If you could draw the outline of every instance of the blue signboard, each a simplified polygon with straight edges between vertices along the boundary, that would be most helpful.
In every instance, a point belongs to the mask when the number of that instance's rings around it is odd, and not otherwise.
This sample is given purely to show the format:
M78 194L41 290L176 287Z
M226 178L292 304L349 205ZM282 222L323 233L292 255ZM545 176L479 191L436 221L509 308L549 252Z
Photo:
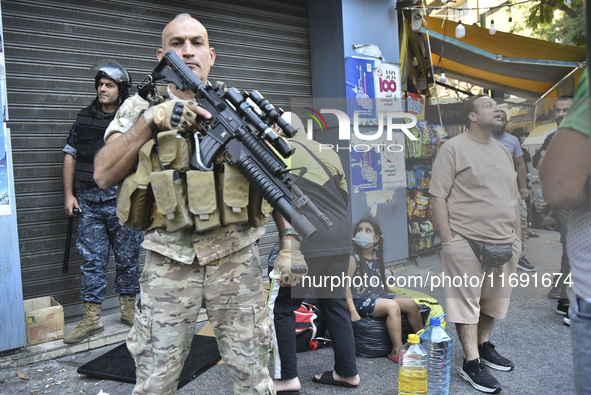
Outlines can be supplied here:
M26 346L26 339L23 298L17 222L16 214L10 138L10 130L6 128L7 112L7 107L4 65L4 55L2 41L2 20L0 11L0 105L3 115L3 121L0 125L0 227L3 236L0 240L0 297L1 301L0 308L0 352Z
M352 57L348 57L345 61L346 96L347 100L347 112L352 121L356 112L360 119L376 119L374 78L373 73L374 61L366 59Z
M372 149L364 152L360 152L353 150L351 153L351 168L353 192L358 193L364 191L382 190L381 159L381 154Z

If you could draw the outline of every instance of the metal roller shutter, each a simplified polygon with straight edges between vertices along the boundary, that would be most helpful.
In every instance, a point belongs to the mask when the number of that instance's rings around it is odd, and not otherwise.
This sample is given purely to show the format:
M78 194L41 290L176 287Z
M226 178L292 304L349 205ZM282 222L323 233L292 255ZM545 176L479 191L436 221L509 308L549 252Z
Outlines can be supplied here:
M155 52L160 46L161 29L178 13L187 12L199 19L209 31L211 45L216 49L217 59L209 80L221 80L240 89L257 89L277 106L288 108L292 98L311 96L306 0L274 1L269 0L251 1L156 1L36 0L2 1L2 9L7 76L8 102L12 140L23 289L25 298L52 295L66 307L66 316L79 311L80 258L75 249L75 234L73 238L69 273L63 276L61 269L64 250L67 219L64 213L61 174L65 140L78 111L95 97L93 75L89 69L98 59L114 58L130 71L135 86L156 66ZM261 240L262 263L266 265L266 257L275 239L275 226L269 223L267 235ZM113 281L115 271L110 263L109 284ZM107 297L114 296L114 289L109 285Z

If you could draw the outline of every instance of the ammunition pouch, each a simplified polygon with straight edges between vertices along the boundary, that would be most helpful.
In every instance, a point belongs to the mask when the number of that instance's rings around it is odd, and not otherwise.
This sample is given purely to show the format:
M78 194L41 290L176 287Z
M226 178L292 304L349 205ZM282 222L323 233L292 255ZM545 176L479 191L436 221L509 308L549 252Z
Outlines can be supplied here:
M243 223L247 222L248 218L247 208L249 201L249 184L245 177L235 168L224 162L218 172L218 181L219 195L221 196L220 209L222 222L227 225Z
M247 223L251 226L258 227L266 223L272 211L272 207L236 168L226 163L218 163L212 171L190 170L190 159L193 154L192 135L174 130L158 132L155 139L150 140L140 149L138 165L135 173L128 175L120 185L117 198L117 214L121 222L133 227L145 230L164 227L169 233L191 228L198 233L206 232L224 225L241 224Z
M133 228L147 229L152 222L151 213L154 202L153 194L151 190L150 181L150 174L159 167L157 159L155 156L155 140L150 140L141 147L138 155L139 157L138 166L135 173L129 174L118 187L117 196L117 216L121 222Z
M190 167L191 146L189 137L180 133L178 129L157 133L158 156L163 168L169 168L177 170L180 172L186 172Z
M196 170L191 170L186 173L186 178L188 190L188 202L189 210L193 216L195 231L202 232L217 228L221 225L220 214L218 209L215 176L214 172L204 172Z
M151 173L150 179L158 213L165 217L166 221L165 225L167 232L174 232L186 229L192 226L193 222L189 214L187 203L187 186L185 180L184 174L172 169Z
M262 196L255 188L251 186L250 189L249 194L248 217L250 226L255 227L259 227L265 225L268 221L269 216L272 214L273 208Z

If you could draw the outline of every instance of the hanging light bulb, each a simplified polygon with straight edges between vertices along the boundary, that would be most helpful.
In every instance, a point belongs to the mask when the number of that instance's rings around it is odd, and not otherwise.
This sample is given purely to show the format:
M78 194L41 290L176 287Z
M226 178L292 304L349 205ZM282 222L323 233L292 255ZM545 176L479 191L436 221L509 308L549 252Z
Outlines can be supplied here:
M447 79L445 74L445 70L443 69L441 69L440 78L440 82L442 83L446 83Z
M456 38L463 38L465 35L465 28L462 23L460 19L458 22L458 25L455 30L455 34Z
M420 91L422 91L426 89L427 87L427 81L425 77L419 77L417 80L417 89Z
M494 20L491 19L491 23L490 27L489 32L490 35L494 35L496 32L495 26L494 24Z
M416 56L413 56L412 61L412 65L416 67L419 64Z

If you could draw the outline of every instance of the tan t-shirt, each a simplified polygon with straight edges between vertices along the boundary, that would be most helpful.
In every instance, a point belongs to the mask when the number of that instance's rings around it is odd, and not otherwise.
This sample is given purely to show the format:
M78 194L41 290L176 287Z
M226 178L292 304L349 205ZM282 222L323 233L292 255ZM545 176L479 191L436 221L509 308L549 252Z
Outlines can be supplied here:
M518 200L516 178L513 161L509 153L502 144L492 139L486 143L476 140L466 132L453 138L443 144L433 164L431 185L429 189L430 195L446 199L449 213L449 223L452 231L467 237L486 242L507 243L512 242L515 233L516 207Z

